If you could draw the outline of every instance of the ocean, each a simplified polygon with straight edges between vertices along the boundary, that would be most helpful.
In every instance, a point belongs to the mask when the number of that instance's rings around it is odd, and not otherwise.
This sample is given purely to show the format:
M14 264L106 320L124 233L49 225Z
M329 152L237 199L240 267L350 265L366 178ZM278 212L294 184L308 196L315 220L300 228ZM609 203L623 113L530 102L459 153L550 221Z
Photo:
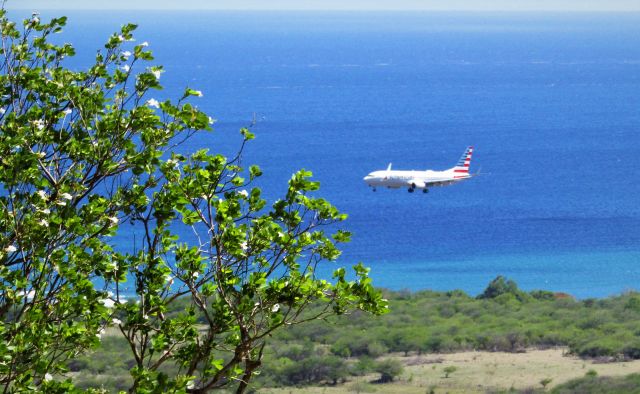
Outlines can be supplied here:
M640 14L317 12L62 12L42 12L43 17L65 13L70 20L59 40L73 43L79 54L68 62L73 68L87 64L113 31L126 22L138 23L137 42L148 41L159 65L165 66L161 81L166 88L153 98L178 97L187 85L204 93L196 103L218 121L214 133L205 133L191 140L184 150L207 148L230 155L239 144L238 129L256 120L253 130L258 137L247 147L244 162L259 164L265 173L257 184L271 200L284 193L287 180L296 169L308 168L321 183L320 194L350 216L340 227L354 232L338 263L328 263L320 273L328 278L332 269L361 261L370 267L375 285L392 289L460 289L476 295L497 275L505 275L526 290L543 289L568 293L580 298L609 296L640 287ZM383 189L374 192L361 181L366 174L393 163L394 169L445 169L453 166L468 145L476 147L470 169L482 175L460 184L431 190L428 194Z

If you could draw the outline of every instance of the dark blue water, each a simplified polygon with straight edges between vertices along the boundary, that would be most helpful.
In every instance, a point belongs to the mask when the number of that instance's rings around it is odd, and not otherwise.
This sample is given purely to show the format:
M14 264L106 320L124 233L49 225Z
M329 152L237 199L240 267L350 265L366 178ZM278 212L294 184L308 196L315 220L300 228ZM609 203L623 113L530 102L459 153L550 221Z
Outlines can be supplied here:
M247 150L246 161L258 164L266 171L260 185L272 199L284 192L287 179L297 168L310 168L323 187L321 194L351 216L345 226L355 234L338 265L349 265L360 260L371 267L376 285L397 289L462 289L477 294L498 273L514 279L525 289L541 288L568 292L579 297L604 296L640 287L640 14L628 14L261 13L93 13L67 12L71 19L62 39L74 43L79 53L73 64L85 63L105 39L124 22L139 22L138 42L147 41L166 71L160 80L166 87L156 98L179 96L186 85L204 91L197 104L218 120L215 133L195 138L187 149L206 147L230 154L238 142L237 129L249 124L255 112L257 138ZM467 145L476 146L471 171L482 168L483 175L458 185L434 189L427 195L399 190L370 191L361 177L392 162L396 169L444 169L453 166Z

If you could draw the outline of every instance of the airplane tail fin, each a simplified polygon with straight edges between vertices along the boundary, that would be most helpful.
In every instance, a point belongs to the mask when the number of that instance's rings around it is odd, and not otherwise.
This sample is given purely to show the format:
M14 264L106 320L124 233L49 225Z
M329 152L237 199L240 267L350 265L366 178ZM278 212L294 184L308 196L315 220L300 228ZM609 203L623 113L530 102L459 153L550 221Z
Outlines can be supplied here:
M473 151L473 147L469 145L466 149L464 153L461 157L457 163L455 167L453 167L453 172L455 173L454 177L465 177L469 176L469 169Z

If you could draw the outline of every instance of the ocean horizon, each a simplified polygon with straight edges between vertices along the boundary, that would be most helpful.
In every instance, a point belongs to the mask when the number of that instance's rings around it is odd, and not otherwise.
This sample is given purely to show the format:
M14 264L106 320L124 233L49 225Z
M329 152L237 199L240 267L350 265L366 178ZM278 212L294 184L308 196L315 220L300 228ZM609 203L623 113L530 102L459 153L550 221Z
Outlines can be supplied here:
M640 154L640 14L541 13L217 12L136 12L42 11L42 17L69 15L68 25L59 40L73 43L79 54L68 63L79 68L89 63L97 50L124 22L138 23L137 42L148 41L156 59L153 63L164 66L161 82L166 88L153 98L178 97L187 86L204 92L197 104L217 121L214 132L198 135L180 149L191 152L204 147L230 155L239 144L239 128L250 125L257 138L246 149L244 162L259 164L266 174L256 183L270 201L285 193L287 179L299 168L310 169L322 186L318 193L350 216L340 227L354 232L338 262L328 264L318 272L329 279L331 269L361 262L370 267L374 285L396 290L461 290L478 295L497 274L513 279L525 290L541 289L568 293L579 298L602 297L640 289ZM427 194L381 189L374 193L361 178L392 163L395 169L438 170L452 167L469 144L476 147L470 169L482 175L456 185L433 189ZM115 239L126 249L126 236ZM124 227L126 235L137 230Z

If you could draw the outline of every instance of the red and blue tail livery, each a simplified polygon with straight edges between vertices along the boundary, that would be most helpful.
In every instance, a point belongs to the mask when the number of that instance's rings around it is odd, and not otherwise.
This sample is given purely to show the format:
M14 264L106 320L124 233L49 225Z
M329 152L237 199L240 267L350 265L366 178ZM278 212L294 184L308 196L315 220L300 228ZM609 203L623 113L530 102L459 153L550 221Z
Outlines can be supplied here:
M375 171L367 175L363 180L375 191L378 186L382 187L393 188L407 187L409 192L413 192L417 189L422 189L423 193L427 193L430 187L450 185L472 177L476 174L470 174L470 167L472 155L474 148L469 146L454 167L441 171L425 170L427 171L417 171L413 170L409 171L395 170L391 170L391 162L386 170Z
M453 169L453 171L456 175L453 177L458 178L463 178L469 174L469 169L471 161L473 151L473 147L469 146L465 151L456 165Z

